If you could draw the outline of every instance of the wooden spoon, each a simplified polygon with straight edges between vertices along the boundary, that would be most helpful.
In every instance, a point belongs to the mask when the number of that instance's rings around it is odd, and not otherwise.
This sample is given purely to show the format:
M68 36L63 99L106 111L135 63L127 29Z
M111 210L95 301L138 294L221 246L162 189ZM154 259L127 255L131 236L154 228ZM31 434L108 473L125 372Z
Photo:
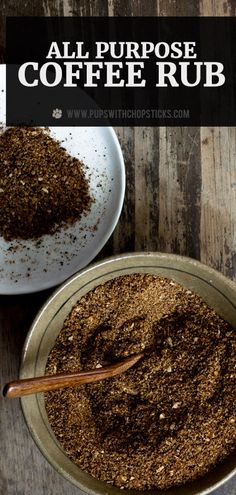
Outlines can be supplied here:
M140 360L143 354L139 354L130 357L111 365L84 372L71 373L50 375L13 381L5 385L3 390L3 394L5 397L12 398L43 392L51 391L56 389L76 386L81 384L85 384L94 382L113 377L126 371Z

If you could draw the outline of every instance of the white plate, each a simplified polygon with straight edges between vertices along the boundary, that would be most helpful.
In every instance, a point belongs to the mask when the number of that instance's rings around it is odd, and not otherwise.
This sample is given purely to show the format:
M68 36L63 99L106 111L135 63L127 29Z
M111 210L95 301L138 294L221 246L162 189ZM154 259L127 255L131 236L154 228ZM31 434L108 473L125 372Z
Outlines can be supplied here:
M63 145L71 155L80 158L88 168L86 174L90 182L90 191L95 200L90 212L74 225L51 236L47 235L40 238L40 244L30 240L7 242L0 236L0 294L18 294L34 292L57 285L85 266L97 255L112 233L120 216L124 198L125 186L125 168L121 149L114 130L110 127L50 127L51 135L60 141L64 140ZM5 66L1 65L0 70L0 121L5 123Z

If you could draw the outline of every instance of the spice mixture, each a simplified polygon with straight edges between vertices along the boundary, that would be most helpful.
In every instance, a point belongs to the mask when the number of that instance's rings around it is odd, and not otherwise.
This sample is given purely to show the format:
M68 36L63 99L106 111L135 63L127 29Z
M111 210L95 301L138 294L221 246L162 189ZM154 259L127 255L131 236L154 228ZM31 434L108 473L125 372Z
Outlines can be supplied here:
M96 368L142 351L146 356L124 374L97 383L52 392L45 394L47 414L54 433L71 460L95 477L122 488L148 489L155 488L165 489L200 477L236 448L236 401L235 396L236 374L236 331L204 303L201 298L172 281L147 274L135 274L117 278L98 287L86 295L75 305L67 318L48 359L46 372L50 374Z
M83 164L76 158L70 156L66 150L44 130L39 128L16 127L8 129L0 135L0 234L7 240L19 238L24 239L37 238L45 234L52 234L62 227L73 223L81 217L82 213L90 209L92 201L89 192L89 186L83 170Z

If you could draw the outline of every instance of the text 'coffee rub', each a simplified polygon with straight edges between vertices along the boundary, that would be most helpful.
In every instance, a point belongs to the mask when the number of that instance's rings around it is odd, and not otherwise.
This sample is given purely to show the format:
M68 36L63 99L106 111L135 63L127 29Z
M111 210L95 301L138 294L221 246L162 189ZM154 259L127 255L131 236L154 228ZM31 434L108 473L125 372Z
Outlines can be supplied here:
M8 129L0 135L0 233L6 240L21 239L36 239L46 234L52 234L64 227L72 224L81 218L82 213L90 211L92 200L89 191L89 185L85 175L83 163L78 159L69 155L59 142L52 138L47 130L39 128L16 127Z

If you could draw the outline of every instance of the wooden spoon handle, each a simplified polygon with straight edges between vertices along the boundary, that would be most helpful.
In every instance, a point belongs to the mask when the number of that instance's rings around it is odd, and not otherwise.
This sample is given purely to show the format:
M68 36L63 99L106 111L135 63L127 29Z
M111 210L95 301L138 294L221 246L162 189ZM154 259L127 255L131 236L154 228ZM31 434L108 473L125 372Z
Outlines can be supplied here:
M133 356L117 363L90 371L73 373L61 374L38 377L13 381L5 385L3 391L3 395L6 397L11 398L28 395L30 394L55 390L60 388L64 388L98 381L115 376L127 370L137 362L142 356L140 353L139 355Z

